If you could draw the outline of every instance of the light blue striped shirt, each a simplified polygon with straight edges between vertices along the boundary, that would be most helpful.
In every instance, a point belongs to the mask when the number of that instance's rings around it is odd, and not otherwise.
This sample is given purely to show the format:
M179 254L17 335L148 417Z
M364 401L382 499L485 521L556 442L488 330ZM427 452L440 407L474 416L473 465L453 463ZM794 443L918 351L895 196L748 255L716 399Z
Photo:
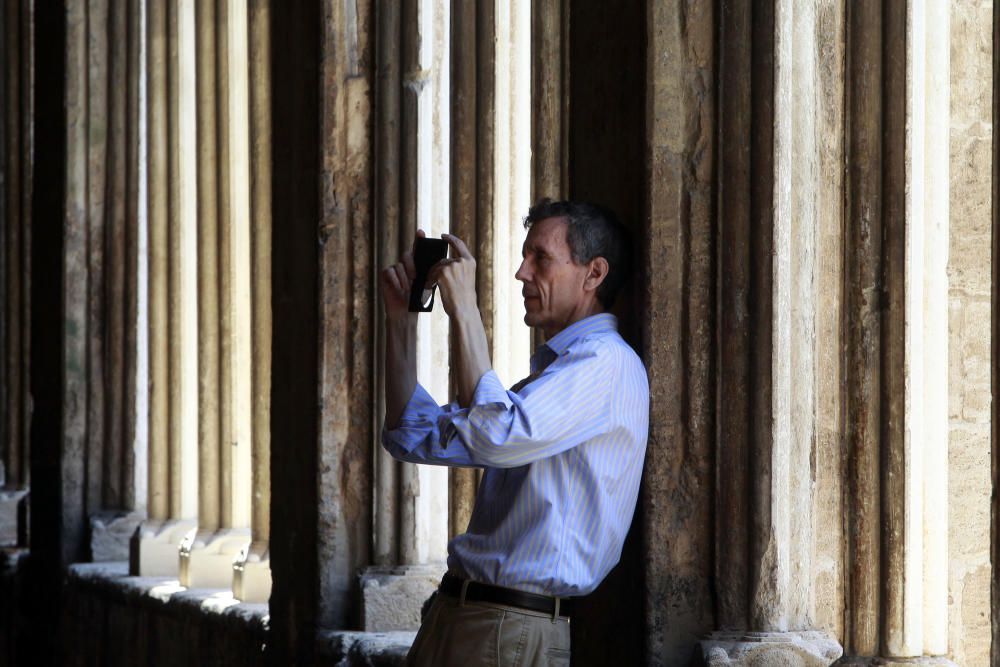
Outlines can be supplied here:
M469 527L449 543L448 567L453 573L482 582L533 592L566 597L590 594L618 561L636 504L647 440L649 400L647 375L639 358L617 333L617 319L606 312L575 322L538 348L532 359L532 375L507 392L492 369L479 380L469 409L453 403L440 407L418 383L396 429L383 431L383 444L395 458L409 462L484 468Z

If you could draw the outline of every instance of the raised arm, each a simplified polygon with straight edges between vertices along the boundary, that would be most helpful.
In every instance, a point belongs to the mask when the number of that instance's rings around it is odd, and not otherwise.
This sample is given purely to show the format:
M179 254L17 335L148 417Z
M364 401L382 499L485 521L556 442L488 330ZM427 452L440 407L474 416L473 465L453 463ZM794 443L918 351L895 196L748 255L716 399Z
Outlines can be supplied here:
M383 270L380 275L380 283L385 311L386 335L384 386L386 404L385 427L392 430L397 427L404 409L416 386L416 344L417 314L408 312L408 303L410 287L415 275L412 249L403 255L402 261ZM424 232L418 229L417 236L424 237Z
M492 367L486 335L478 305L476 290L476 262L465 243L455 236L444 233L443 237L452 247L454 256L441 262L432 269L428 276L428 284L436 284L440 287L443 306L455 326L458 356L457 360L456 379L459 406L469 407L479 381Z

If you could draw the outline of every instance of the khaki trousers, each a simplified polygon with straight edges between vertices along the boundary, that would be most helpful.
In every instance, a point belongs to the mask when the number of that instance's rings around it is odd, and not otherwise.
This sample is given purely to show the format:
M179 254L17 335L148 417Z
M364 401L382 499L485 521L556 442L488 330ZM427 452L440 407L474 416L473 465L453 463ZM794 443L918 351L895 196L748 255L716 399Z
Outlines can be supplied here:
M553 620L552 616L519 608L482 602L466 601L463 605L455 598L438 593L423 621L408 656L407 664L414 667L570 667L570 625L567 619L561 617Z

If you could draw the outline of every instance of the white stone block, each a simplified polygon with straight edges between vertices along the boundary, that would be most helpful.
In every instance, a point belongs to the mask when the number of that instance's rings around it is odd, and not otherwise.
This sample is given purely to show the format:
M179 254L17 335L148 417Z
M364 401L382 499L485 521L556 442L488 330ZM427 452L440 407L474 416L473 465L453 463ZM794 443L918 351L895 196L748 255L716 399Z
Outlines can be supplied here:
M267 543L253 542L241 551L233 565L233 594L235 598L245 603L267 603L270 597L272 584L272 578L269 560L269 552Z
M187 535L197 531L197 522L193 520L168 520L166 521L147 521L141 524L134 535L130 547L130 574L134 576L177 577L179 573L179 546Z
M217 531L202 531L186 536L179 549L179 577L181 585L191 588L218 588L232 590L233 580L233 565L242 550L250 544L251 536L249 528L231 528Z

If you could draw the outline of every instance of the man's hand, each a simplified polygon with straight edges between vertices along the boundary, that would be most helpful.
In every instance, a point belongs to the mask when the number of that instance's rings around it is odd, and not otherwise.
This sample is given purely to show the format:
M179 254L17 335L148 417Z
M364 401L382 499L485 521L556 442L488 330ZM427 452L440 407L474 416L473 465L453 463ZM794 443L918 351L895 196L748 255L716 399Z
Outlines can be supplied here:
M479 317L476 289L476 262L466 245L459 237L444 233L441 237L451 245L455 256L443 260L434 266L428 274L427 286L436 285L440 288L442 301L446 313L454 319L470 316Z
M413 245L410 250L403 254L400 262L383 270L380 275L380 283L385 311L387 319L391 321L403 319L411 315L408 311L410 289L416 273L413 257ZM422 230L418 230L416 236L422 238L426 235Z

